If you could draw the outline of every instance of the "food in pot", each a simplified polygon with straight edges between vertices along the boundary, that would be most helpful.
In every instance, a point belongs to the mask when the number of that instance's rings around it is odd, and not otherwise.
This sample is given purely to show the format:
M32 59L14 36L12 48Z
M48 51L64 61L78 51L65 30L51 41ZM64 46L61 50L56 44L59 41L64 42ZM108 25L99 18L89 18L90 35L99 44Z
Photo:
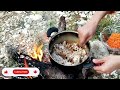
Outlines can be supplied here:
M67 66L73 66L79 64L83 62L87 59L88 55L88 50L86 45L84 48L79 47L78 43L72 43L65 41L63 43L55 44L53 50L52 56L54 60L60 64Z
M120 33L112 33L110 37L108 38L107 43L111 48L120 48Z

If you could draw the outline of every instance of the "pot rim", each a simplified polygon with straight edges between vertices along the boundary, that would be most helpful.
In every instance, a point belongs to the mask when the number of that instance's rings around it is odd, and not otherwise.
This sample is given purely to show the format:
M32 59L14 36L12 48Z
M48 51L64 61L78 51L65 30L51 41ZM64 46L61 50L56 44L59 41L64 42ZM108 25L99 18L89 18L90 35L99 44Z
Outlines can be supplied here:
M50 44L50 43L52 40L54 38L58 35L64 33L73 33L78 34L78 32L74 31L63 31L58 33L52 37L51 38L48 45L48 53L50 57L50 59L51 59L58 64L64 66L69 67L70 66L71 67L78 66L82 64L89 58L90 50L90 45L89 41L86 43L88 47L89 51L87 59L81 63L76 64L72 65L66 65L58 63L57 61L53 59L52 55L50 53L50 48L49 50Z

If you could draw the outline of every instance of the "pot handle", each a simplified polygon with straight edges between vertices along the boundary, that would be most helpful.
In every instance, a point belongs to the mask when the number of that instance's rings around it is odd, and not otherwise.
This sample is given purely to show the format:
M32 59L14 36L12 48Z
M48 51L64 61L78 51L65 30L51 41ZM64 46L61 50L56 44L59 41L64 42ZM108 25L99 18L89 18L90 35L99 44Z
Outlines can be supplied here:
M52 27L48 29L47 32L47 37L52 37L53 35L52 36L53 32L56 33L58 33L58 28L54 27Z
M93 59L96 59L93 57L89 57L87 61L83 66L83 68L90 69L88 68L92 68L97 65L93 62Z
M61 32L66 30L66 23L65 16L61 16L59 19L59 22L58 27L54 27L54 26L48 29L47 32L47 37L51 37L55 35L57 33ZM53 33L54 31L55 33L54 35ZM53 35L52 36L52 34L53 34Z

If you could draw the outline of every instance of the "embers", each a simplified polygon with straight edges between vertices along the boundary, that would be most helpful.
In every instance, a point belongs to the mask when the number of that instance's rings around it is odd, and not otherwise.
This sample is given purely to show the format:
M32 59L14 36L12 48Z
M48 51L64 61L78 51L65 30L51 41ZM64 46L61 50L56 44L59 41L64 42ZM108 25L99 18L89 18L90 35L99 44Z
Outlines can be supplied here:
M19 58L18 59L19 67L24 67L24 61L25 59L29 67L35 67L35 61L34 63L35 59L34 59L29 56L24 54L20 54ZM30 63L30 61L31 61L31 62Z
M28 67L38 67L36 68L41 69L41 67L47 67L45 66L50 65L43 62L37 61L39 60L34 59L28 55L22 54L20 54L18 59L17 62L19 63L19 67L24 67L25 65L24 66L24 61L25 59L28 65Z
M46 68L47 69L49 66L50 65L43 62L37 61L39 60L34 59L28 55L22 54L18 54L17 56L19 57L16 59L19 65L19 67L37 67L40 71L40 73L38 77L33 77L35 78L31 77L15 77L12 79L44 79L44 74L43 74Z
M19 67L25 67L24 61L25 59L28 65L28 67L37 67L40 71L40 75L37 77L32 77L32 79L86 79L92 75L91 72L91 70L89 69L85 69L84 67L85 71L81 71L82 69L81 67L81 69L77 74L77 71L76 71L73 73L69 73L67 74L62 71L58 68L54 66L50 63L50 64L38 61L39 60L34 59L28 55L24 54L20 54L16 55L18 56L17 62L19 63ZM15 77L12 79L30 79L27 77Z

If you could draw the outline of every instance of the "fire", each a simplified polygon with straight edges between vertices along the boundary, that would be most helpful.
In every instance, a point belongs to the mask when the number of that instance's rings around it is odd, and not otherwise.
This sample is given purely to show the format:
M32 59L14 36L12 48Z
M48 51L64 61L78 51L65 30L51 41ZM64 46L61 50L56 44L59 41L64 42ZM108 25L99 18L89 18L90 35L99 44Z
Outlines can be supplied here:
M38 44L34 44L33 50L30 54L29 52L29 56L31 56L31 57L40 61L42 61L43 53L42 49L43 45L44 44L36 45Z

